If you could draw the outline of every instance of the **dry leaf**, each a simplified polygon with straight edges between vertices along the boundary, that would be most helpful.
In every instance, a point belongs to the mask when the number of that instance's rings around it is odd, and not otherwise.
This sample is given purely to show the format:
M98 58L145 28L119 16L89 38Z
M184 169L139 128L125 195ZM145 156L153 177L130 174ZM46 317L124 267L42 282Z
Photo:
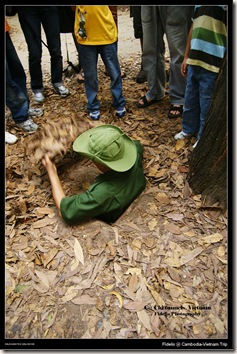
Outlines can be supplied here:
M114 291L110 292L107 294L112 294L116 296L118 298L120 305L120 309L123 305L123 301L122 296L118 293Z
M170 258L172 257L167 257L169 258L164 259L164 263L169 266L172 267L180 267L181 265L180 259L177 256L176 258L174 257Z
M19 204L19 208L21 212L21 214L26 214L27 210L26 202L22 199L21 201L20 199L18 206Z
M54 323L57 315L57 311L59 310L56 310L54 315L52 317L49 322L45 327L45 329L49 329Z
M83 251L79 242L75 237L74 250L74 251L76 259L84 265L84 258Z
M218 318L220 317L215 316L212 314L211 313L209 317L211 321L214 325L217 330L222 334L224 334L225 330L225 328L224 323Z
M134 239L132 242L132 246L138 249L140 249L141 248L142 242L140 239Z
M129 281L129 291L133 293L134 292L136 291L138 281L137 274L134 272Z
M152 332L152 328L150 322L150 318L146 311L144 310L140 310L142 311L138 311L137 314L138 318L145 328L149 330L151 332Z
M205 241L203 242L209 244L211 243L215 243L221 241L223 239L223 235L222 235L219 233L214 233L214 234L206 236L201 238L202 241Z
M101 286L102 288L106 290L110 290L114 287L115 283L111 284L105 286Z
M150 321L152 329L158 338L159 336L160 338L160 334L159 325L160 321L159 316L155 315L157 314L152 314Z
M73 286L72 286L68 288L65 295L61 298L62 302L65 303L72 300L74 298L78 295L78 289L74 289L76 288Z
M55 248L51 249L46 255L45 257L44 255L42 256L43 262L44 267L46 267L54 257L55 257L59 250Z
M224 256L226 252L226 248L223 246L219 246L217 252L219 257L223 257Z
M153 247L155 243L155 239L153 238L147 237L149 238L145 238L144 237L143 242L148 248L152 248Z
M185 146L185 140L179 139L178 139L175 146L176 151L180 150L181 149Z
M189 261L195 258L203 251L202 247L198 247L196 248L190 252L189 252L186 254L182 256L181 257L180 262L181 260L181 265L188 263Z
M46 207L40 207L42 208L37 208L36 211L37 214L44 215L50 214L54 213L54 210L52 208Z
M39 292L43 294L47 292L49 291L47 290L49 290L47 286L46 287L43 283L41 284L32 284L32 287Z
M180 282L180 276L179 272L175 269L173 268L169 268L168 270L169 274L173 280L177 281L175 282Z
M71 263L70 270L73 271L77 269L79 265L79 263L80 263L78 259L73 259Z
M196 275L193 277L193 287L196 287L197 286L202 282L202 278L200 276Z
M162 298L152 287L148 285L148 287L152 295L155 300L157 305L162 306L166 305L165 304L164 300Z
M158 222L157 219L152 219L151 222L150 220L148 224L149 230L153 231L157 226Z
M112 240L108 242L108 247L112 256L115 256L116 254L116 248L114 246L114 240Z
M33 223L33 228L38 229L38 228L42 228L46 226L51 225L55 222L54 221L48 218L44 218L44 219L39 220Z
M30 195L34 192L35 188L35 185L31 185L25 193L28 197Z
M123 307L126 309L132 312L140 311L144 309L144 307L146 304L145 302L133 301L132 302L128 302L125 304L124 302Z
M196 335L201 333L203 329L203 325L193 325L193 333Z
M166 205L170 203L170 200L167 194L162 192L161 192L157 194L155 198L159 203L164 204Z
M126 227L126 225L133 229L138 230L136 231L140 231L140 229L135 223L131 222L127 222L125 225Z
M124 273L127 274L133 274L131 275L136 274L137 276L141 274L141 268L130 268Z
M227 260L226 259L222 259L222 258L217 256L217 257L223 264L227 264Z
M181 233L181 232L180 228L176 225L172 223L169 223L165 225L166 229L172 233L178 235L182 234Z
M95 300L97 299L88 295L82 295L82 296L75 298L72 299L71 302L78 305L84 304L91 305L96 305L97 300Z
M183 232L184 235L190 237L191 237L195 236L195 232L193 231L186 231L188 232Z
M190 190L189 183L185 180L183 191L183 195L185 199L189 197L190 194Z
M171 213L166 214L167 217L173 219L171 220L178 221L183 220L184 216L183 214Z
M38 277L43 284L49 289L49 280L47 276L43 272L36 270L35 271L35 272Z

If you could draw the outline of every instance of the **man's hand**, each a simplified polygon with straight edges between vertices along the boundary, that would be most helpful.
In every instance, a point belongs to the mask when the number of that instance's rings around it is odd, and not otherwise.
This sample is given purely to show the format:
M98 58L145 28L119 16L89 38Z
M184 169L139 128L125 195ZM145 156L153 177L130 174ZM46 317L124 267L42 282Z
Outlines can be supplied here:
M181 67L181 74L184 76L188 75L187 74L187 58L183 60Z
M51 159L49 155L50 154L47 154L43 157L42 162L42 163L46 169L48 173L48 174L53 173L57 173L57 169L56 166Z
M49 154L47 154L43 157L42 162L42 163L45 167L48 173L52 189L53 197L57 208L58 208L60 214L61 216L60 209L60 205L61 201L65 196L65 194L63 188L59 179L56 166L52 161L50 158Z

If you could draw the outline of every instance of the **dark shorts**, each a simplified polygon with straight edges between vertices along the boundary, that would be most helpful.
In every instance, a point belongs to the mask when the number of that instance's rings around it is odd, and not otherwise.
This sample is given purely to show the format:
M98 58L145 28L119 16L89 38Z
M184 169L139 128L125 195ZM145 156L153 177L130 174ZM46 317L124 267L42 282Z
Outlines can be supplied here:
M141 6L132 6L131 4L130 9L130 17L133 17L133 21L134 35L135 38L143 38L142 24L141 17Z

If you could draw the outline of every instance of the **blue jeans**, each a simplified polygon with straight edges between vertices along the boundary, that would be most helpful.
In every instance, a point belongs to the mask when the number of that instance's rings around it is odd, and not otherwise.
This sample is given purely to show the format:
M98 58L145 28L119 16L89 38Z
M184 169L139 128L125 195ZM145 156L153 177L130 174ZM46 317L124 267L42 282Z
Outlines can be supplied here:
M6 58L5 62L6 68L6 104L12 114L12 118L16 123L20 123L24 121L28 118L29 103L29 99L26 86L26 77L25 72L8 32L6 32Z
M215 84L218 74L209 71L205 69L198 66L188 65L188 71L187 84L185 92L185 98L184 109L182 117L182 128L183 132L189 135L197 135L197 140L199 140L201 136L204 126L210 107Z
M122 82L120 66L117 53L117 41L116 43L105 45L84 45L78 44L78 48L80 55L80 60L82 67L84 71L84 81L86 94L88 102L87 103L87 108L89 112L96 111L100 109L100 103L97 97L98 91L98 77L97 66L99 53L110 77L111 81L110 87L113 98L112 106L117 110L124 108L126 102L122 94Z
M43 77L41 64L42 54L41 31L41 23L42 25L46 36L48 49L50 54L51 66L51 81L53 85L58 86L62 83L62 76L63 68L61 50L60 30L58 9L57 6L18 6L18 15L20 24L28 46L29 56L29 68L31 80L31 87L34 92L41 91L43 90Z

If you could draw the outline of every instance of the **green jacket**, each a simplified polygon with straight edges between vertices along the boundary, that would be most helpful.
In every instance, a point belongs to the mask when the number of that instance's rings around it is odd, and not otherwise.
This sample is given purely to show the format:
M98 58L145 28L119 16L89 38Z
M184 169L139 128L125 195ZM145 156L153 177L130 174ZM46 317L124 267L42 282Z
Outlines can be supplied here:
M137 198L145 188L146 184L146 180L143 171L142 161L143 151L143 147L139 141L134 141L137 149L137 159L134 165L130 170L123 172L118 172L111 170L96 177L96 182L91 185L85 193L63 198L60 205L61 214L64 220L68 224L76 224L89 219L96 218L111 223L115 222L122 214L135 198Z

